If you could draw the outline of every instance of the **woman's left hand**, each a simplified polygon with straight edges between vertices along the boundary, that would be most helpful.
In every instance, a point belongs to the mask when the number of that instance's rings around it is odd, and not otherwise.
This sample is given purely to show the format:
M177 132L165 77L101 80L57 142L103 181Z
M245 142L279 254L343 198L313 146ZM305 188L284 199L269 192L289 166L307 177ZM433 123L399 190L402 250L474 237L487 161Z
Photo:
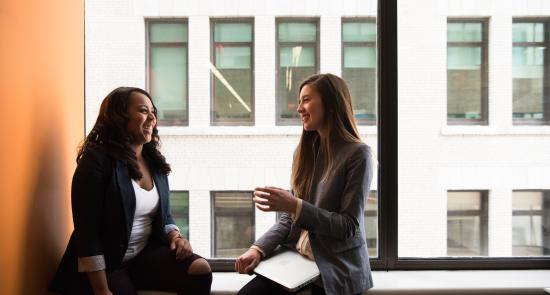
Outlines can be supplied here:
M272 187L259 187L255 188L253 201L256 203L256 207L261 210L266 212L275 211L280 212L295 213L297 205L298 200L288 191L280 188Z
M177 261L178 260L182 260L190 256L193 252L191 245L188 240L179 235L173 238L172 239L170 245L170 249L175 252Z

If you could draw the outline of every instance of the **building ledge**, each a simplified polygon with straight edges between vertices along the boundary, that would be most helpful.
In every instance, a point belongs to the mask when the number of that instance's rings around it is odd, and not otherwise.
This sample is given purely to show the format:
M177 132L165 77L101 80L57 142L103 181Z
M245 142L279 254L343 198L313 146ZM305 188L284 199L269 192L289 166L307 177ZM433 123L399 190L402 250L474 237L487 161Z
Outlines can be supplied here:
M454 126L450 125L441 127L440 134L444 136L462 136L466 135L471 136L501 136L505 135L510 136L521 136L544 135L550 135L550 126L541 125L537 125L527 126L523 125L504 127L491 126L467 125L456 125Z
M372 295L385 294L491 294L544 294L545 288L550 288L550 270L501 270L479 271L461 271L373 271L373 278L375 287L364 294ZM219 272L213 274L212 294L223 295L236 294L240 288L254 277L230 272ZM140 291L138 295L171 295L175 293L150 291ZM310 294L307 292L301 292L300 295Z
M302 132L302 126L184 126L159 126L158 128L160 136L299 136ZM364 135L375 135L377 131L376 126L358 126L359 132Z

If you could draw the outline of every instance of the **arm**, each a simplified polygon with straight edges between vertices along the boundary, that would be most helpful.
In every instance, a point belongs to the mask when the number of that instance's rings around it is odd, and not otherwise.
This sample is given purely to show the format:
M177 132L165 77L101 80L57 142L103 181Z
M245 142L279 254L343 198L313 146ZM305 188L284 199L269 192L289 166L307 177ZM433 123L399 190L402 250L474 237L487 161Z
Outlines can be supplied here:
M341 208L340 212L333 212L317 207L306 201L302 201L302 209L298 217L295 221L296 225L311 232L329 236L344 240L355 236L359 229L359 217L363 214L365 197L368 195L370 183L372 179L371 154L367 146L362 146L348 158L346 165L346 178L343 192L341 196L330 196L341 199Z
M252 244L260 248L262 255L270 255L273 250L279 245L284 242L289 235L292 223L292 219L288 213L282 213L277 223L274 225L263 235L256 241Z
M96 151L89 151L79 162L73 177L71 198L75 237L76 239L76 249L78 260L78 272L87 272L90 283L96 294L107 294L108 289L107 282L104 270L106 267L101 244L100 225L101 221L106 182L106 174L110 168L106 162L107 158Z

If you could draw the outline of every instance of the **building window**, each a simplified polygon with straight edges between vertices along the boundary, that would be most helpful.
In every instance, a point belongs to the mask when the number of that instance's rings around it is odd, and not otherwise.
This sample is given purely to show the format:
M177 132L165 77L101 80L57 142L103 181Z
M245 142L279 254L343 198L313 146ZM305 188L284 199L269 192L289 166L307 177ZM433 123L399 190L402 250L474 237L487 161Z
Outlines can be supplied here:
M187 239L189 239L189 191L171 191L170 194L170 204L171 214L177 225L180 229L180 233Z
M277 100L276 105L277 111L276 113L278 125L300 125L299 116L297 112L298 88L301 82L309 76L318 72L319 68L318 55L319 57L319 42L318 19L313 20L297 19L277 19L276 25L277 45L277 88L276 92Z
M487 191L448 191L447 214L447 256L487 256L487 242L488 238L487 229L488 224L487 215L487 211L488 195Z
M513 24L513 68L512 72L513 76L513 116L514 124L549 124L550 118L550 53L547 48L550 39L549 34L550 22L532 21L515 20Z
M252 191L243 192L212 192L213 215L212 230L213 235L212 242L212 258L234 258L245 252L255 240L255 226L254 205L252 199Z
M369 258L378 257L378 199L376 191L370 191L367 199L367 203L365 209L365 223L366 239L368 250Z
M550 191L513 191L513 209L512 230L513 256L546 256L550 255Z
M152 20L147 22L148 32L148 62L147 73L148 77L147 81L149 91L157 108L159 125L188 125L188 48L187 44L188 36L188 30L186 21L168 21Z
M487 86L487 22L481 21L449 20L447 27L447 112L448 124L487 124L488 87Z
M355 117L358 124L372 125L376 124L376 26L375 19L353 19L343 19L342 24L342 77L347 82L351 93Z
M254 99L253 74L254 70L253 61L253 21L240 19L213 19L211 23L213 40L212 45L212 55L213 65L211 65L212 80L212 108L211 117L212 125L254 125Z

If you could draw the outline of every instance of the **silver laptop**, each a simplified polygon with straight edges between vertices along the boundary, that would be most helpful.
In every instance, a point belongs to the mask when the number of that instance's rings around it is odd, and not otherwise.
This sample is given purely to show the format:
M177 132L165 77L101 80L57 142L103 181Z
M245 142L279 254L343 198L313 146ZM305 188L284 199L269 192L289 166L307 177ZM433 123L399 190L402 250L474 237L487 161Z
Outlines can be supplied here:
M254 273L269 279L281 285L289 291L293 292L298 290L317 279L320 274L320 272L315 262L301 256L298 252L285 248L267 259L261 261L258 266L254 269Z

